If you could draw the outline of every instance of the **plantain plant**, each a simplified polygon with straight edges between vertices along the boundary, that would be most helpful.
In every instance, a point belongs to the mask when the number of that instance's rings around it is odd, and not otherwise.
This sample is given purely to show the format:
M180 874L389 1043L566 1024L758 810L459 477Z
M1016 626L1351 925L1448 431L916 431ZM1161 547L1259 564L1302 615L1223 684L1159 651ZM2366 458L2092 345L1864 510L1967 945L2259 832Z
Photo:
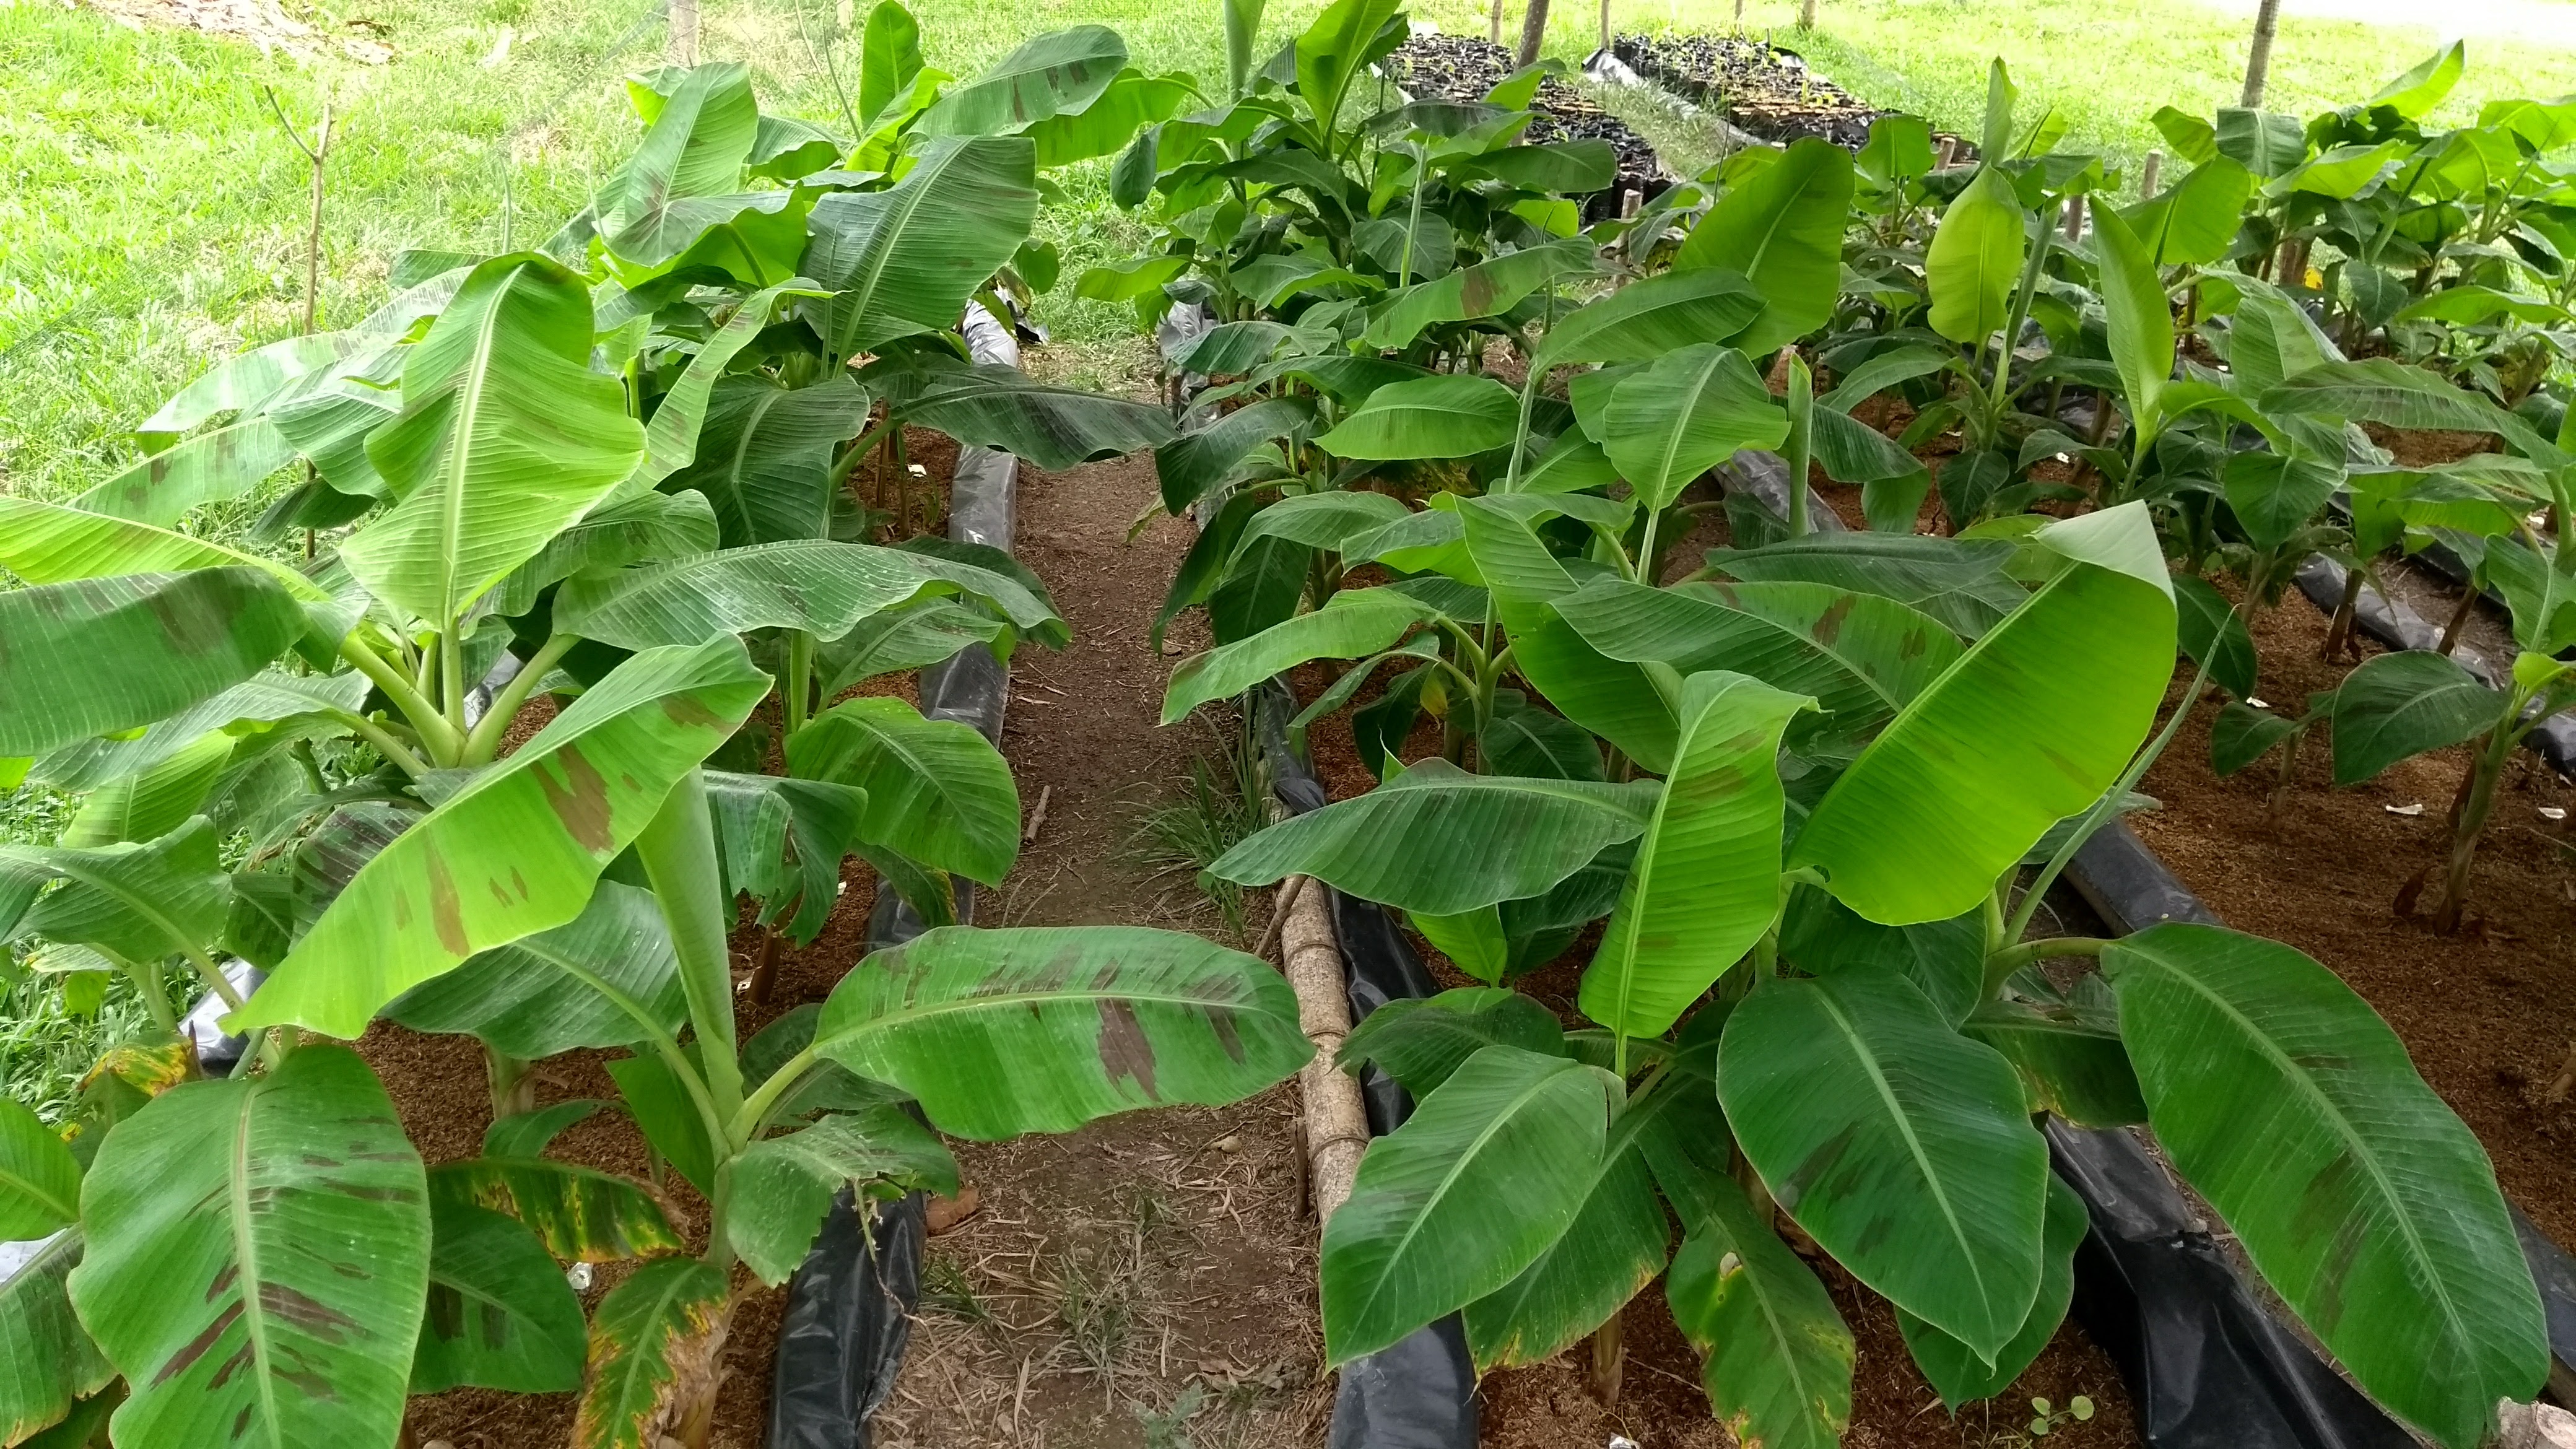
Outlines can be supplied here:
M809 940L829 915L853 851L939 921L955 874L998 882L1017 853L1019 805L1006 762L979 734L886 697L825 703L854 683L978 647L1067 637L1040 583L995 550L912 538L885 547L845 486L870 437L912 422L1055 466L1160 440L1157 412L967 363L957 319L1023 279L1038 163L1115 150L1135 128L1124 45L1094 26L1041 38L964 84L923 67L908 15L885 4L868 21L869 62L849 135L759 113L739 64L654 73L629 87L646 128L635 153L547 254L406 256L406 291L357 328L262 347L199 378L144 425L151 458L67 504L1 498L0 700L7 784L35 779L82 801L61 843L0 846L0 934L81 980L121 970L161 1004L173 970L202 979L251 1048L213 1079L177 1032L103 1061L62 1132L0 1106L0 1237L51 1239L0 1291L0 1444L394 1443L408 1395L462 1386L579 1394L579 1445L705 1444L741 1279L777 1284L803 1259L835 1194L954 1185L940 1133L997 1139L1157 1103L1230 1101L1281 1079L1309 1056L1286 987L1260 961L1167 932L937 929L855 965L824 1000L740 1038L727 940L744 893L761 919ZM494 1067L495 1117L478 1157L426 1164L353 1040L380 1018L480 1039ZM525 1063L574 1048L625 1048L607 1067L656 1164L651 1184L547 1155L555 1135L602 1104L533 1105ZM269 535L311 529L305 551L201 536L191 510L251 494L289 462L307 465L269 513ZM785 675L783 777L747 724L774 686ZM634 1263L586 1315L564 1264ZM229 957L270 971L246 999Z

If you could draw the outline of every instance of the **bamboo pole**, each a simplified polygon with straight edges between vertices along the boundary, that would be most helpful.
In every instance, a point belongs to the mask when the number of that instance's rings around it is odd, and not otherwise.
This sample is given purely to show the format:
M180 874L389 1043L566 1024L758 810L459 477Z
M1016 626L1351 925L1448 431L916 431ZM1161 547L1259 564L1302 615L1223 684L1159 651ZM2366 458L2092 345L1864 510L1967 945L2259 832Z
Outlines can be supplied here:
M1301 1028L1317 1052L1300 1073L1309 1196L1320 1224L1348 1198L1370 1134L1357 1079L1333 1063L1351 1028L1343 961L1331 920L1329 891L1292 876L1280 886L1284 924L1281 931L1284 971L1298 1000Z

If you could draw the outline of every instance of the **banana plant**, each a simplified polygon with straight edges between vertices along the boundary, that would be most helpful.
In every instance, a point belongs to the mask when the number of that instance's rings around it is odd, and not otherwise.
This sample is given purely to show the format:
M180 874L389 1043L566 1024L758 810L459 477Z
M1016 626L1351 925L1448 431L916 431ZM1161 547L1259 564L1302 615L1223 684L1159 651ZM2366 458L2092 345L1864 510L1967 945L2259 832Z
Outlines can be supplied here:
M1482 491L1436 493L1419 509L1382 493L1317 493L1270 505L1255 525L1389 572L1179 665L1165 696L1168 719L1309 659L1355 661L1295 722L1341 710L1382 784L1244 840L1210 870L1246 887L1304 874L1394 909L1477 985L1373 1014L1349 1039L1342 1064L1376 1063L1419 1099L1409 1123L1369 1147L1351 1200L1326 1224L1322 1268L1327 1357L1341 1364L1459 1312L1481 1369L1537 1361L1616 1323L1625 1301L1660 1272L1720 1418L1763 1443L1832 1444L1848 1421L1853 1342L1826 1292L1773 1230L1780 1212L1897 1310L1918 1363L1952 1407L2003 1391L2064 1318L2083 1211L2051 1173L2035 1119L2155 1126L2181 1170L2244 1234L2257 1267L2368 1389L2448 1445L2476 1444L2500 1395L2529 1392L2546 1368L2536 1297L2477 1142L2415 1075L2390 1031L2323 967L2288 948L2223 931L2169 926L2122 941L2026 939L2040 900L2083 839L2115 815L2182 717L2155 725L2179 648L2221 668L2225 629L2187 618L2145 501L1971 539L1812 533L1714 552L1700 575L1660 585L1656 538L1680 486L1744 447L1822 446L1824 398L1775 400L1731 339L1777 306L1741 272L1711 266L1640 280L1569 314L1535 342L1528 387L1511 405L1452 375L1386 384L1315 442L1327 455L1466 466ZM2190 413L2253 409L2179 389L2161 280L2128 229L2105 224L2114 371L2150 433ZM2273 381L2269 412L2384 421L2403 409L2325 361ZM1606 916L1568 1028L1510 986ZM1450 720L1441 757L1406 761L1400 744L1426 706ZM1541 380L1566 367L1572 426L1550 441ZM2389 1220L2408 1224L2350 1258L2320 1252L2325 1239ZM1533 488L1577 437L1602 458ZM2100 958L2071 988L2037 965ZM2301 1194L2327 1178L2340 1186L2319 1218ZM1686 1235L1668 1258L1667 1208Z
M2449 847L2445 861L2420 873L2405 895L2409 903L2438 869L2440 890L2431 913L2439 930L2456 931L2465 917L2478 845L2492 816L2496 792L2515 750L2540 723L2576 702L2566 663L2555 656L2576 643L2576 591L2563 550L2530 523L2537 502L2565 509L2576 434L2547 437L2492 402L2422 371L2384 361L2364 364L2328 363L2298 374L2276 390L2286 400L2408 426L2444 425L2495 433L2513 452L2473 468L2371 479L2376 486L2355 489L2357 520L2384 513L2397 528L2434 527L2477 555L2477 578L2506 601L2516 653L2509 669L2482 678L2450 656L2457 618L2437 650L2405 650L2368 659L2296 719L2241 703L2231 706L2213 738L2213 763L2223 775L2247 767L2279 747L2286 783L2301 738L2323 725L2331 741L2335 785L2357 784L2419 754L2470 742L2475 746L2449 812ZM2479 593L2474 581L2461 614Z
M1228 1101L1280 1079L1308 1054L1283 985L1252 959L1158 932L933 932L851 971L827 1001L739 1041L725 939L748 892L761 920L809 938L828 916L852 852L906 897L945 904L948 872L997 881L1015 856L1019 806L1006 764L981 736L881 698L813 710L814 696L980 645L1067 637L1041 584L1002 554L945 541L857 542L842 487L868 433L916 423L1058 467L1167 437L1155 410L964 365L955 329L1027 241L1037 160L1125 142L1104 102L1137 89L1107 31L1042 37L988 76L953 87L921 66L905 15L874 15L863 140L757 113L741 66L658 72L631 85L645 136L561 246L589 275L543 253L406 259L408 290L356 329L263 347L200 378L143 425L149 460L66 504L0 499L0 717L0 770L80 797L63 841L0 850L0 935L73 984L124 972L172 1039L103 1062L64 1136L12 1108L0 1118L0 1230L54 1242L0 1297L0 1440L113 1433L124 1444L395 1442L406 1395L463 1385L580 1394L580 1444L704 1443L739 1269L776 1283L802 1258L832 1197L953 1181L939 1138L1060 1130L1136 1105ZM380 1017L480 1039L491 1063L497 1120L477 1159L424 1165L365 1061L340 1045ZM526 1062L573 1048L624 1048L609 1070L652 1150L652 1184L548 1157L548 1143L593 1104L534 1105ZM292 461L309 465L267 521L309 531L302 561L200 536L190 510L247 495ZM206 1079L168 1009L174 974L200 977L255 1046L225 1078ZM762 658L790 674L789 777L756 774L763 750L744 726L775 683ZM586 1320L562 1264L643 1259ZM710 1209L703 1224L676 1215L664 1187L685 1180ZM249 996L225 972L234 956L272 972Z

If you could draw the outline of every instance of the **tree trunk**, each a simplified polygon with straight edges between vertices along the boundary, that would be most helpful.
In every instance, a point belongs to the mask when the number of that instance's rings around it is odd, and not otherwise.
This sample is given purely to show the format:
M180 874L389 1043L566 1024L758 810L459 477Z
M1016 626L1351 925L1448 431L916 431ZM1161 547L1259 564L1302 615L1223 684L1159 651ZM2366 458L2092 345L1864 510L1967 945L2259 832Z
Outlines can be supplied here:
M1528 0L1516 56L1516 64L1523 67L1536 63L1543 44L1548 20L1549 0Z
M1802 0L1798 26L1801 31L1812 32L1817 26L1818 0Z
M2242 107L2252 109L2260 106L2264 92L2270 51L2276 34L2280 0L2260 0L2254 33L2240 103Z

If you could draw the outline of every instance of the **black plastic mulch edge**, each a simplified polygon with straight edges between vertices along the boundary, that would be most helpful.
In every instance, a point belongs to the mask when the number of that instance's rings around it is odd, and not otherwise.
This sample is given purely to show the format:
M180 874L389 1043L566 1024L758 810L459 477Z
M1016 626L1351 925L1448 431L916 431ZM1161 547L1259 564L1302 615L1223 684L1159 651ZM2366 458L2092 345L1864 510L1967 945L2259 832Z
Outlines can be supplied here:
M908 1342L926 1246L926 1198L916 1191L893 1203L872 1205L864 1231L852 1190L843 1187L806 1262L792 1276L779 1330L764 1445L769 1449L868 1449L867 1419L892 1392ZM1008 693L1008 670L980 643L920 672L921 714L968 724L999 748ZM979 446L960 448L950 489L950 539L1010 550L1013 545L1017 459ZM868 954L908 941L925 929L918 915L891 890L879 890L865 940ZM976 362L1018 366L1017 339L980 306L969 306L962 328ZM955 881L957 919L971 922L976 898L972 882Z
M1340 1369L1328 1442L1331 1449L1474 1449L1480 1432L1475 1370L1458 1315L1452 1314L1385 1349L1347 1362ZM1310 882L1328 892L1354 1025L1389 1000L1433 996L1440 988L1403 938L1386 907ZM1292 814L1303 814L1327 804L1328 794L1306 758L1287 741L1286 724L1296 705L1286 682L1275 678L1249 692L1245 699L1278 801ZM1368 1065L1360 1076L1371 1135L1389 1134L1408 1117L1414 1104L1403 1088Z

